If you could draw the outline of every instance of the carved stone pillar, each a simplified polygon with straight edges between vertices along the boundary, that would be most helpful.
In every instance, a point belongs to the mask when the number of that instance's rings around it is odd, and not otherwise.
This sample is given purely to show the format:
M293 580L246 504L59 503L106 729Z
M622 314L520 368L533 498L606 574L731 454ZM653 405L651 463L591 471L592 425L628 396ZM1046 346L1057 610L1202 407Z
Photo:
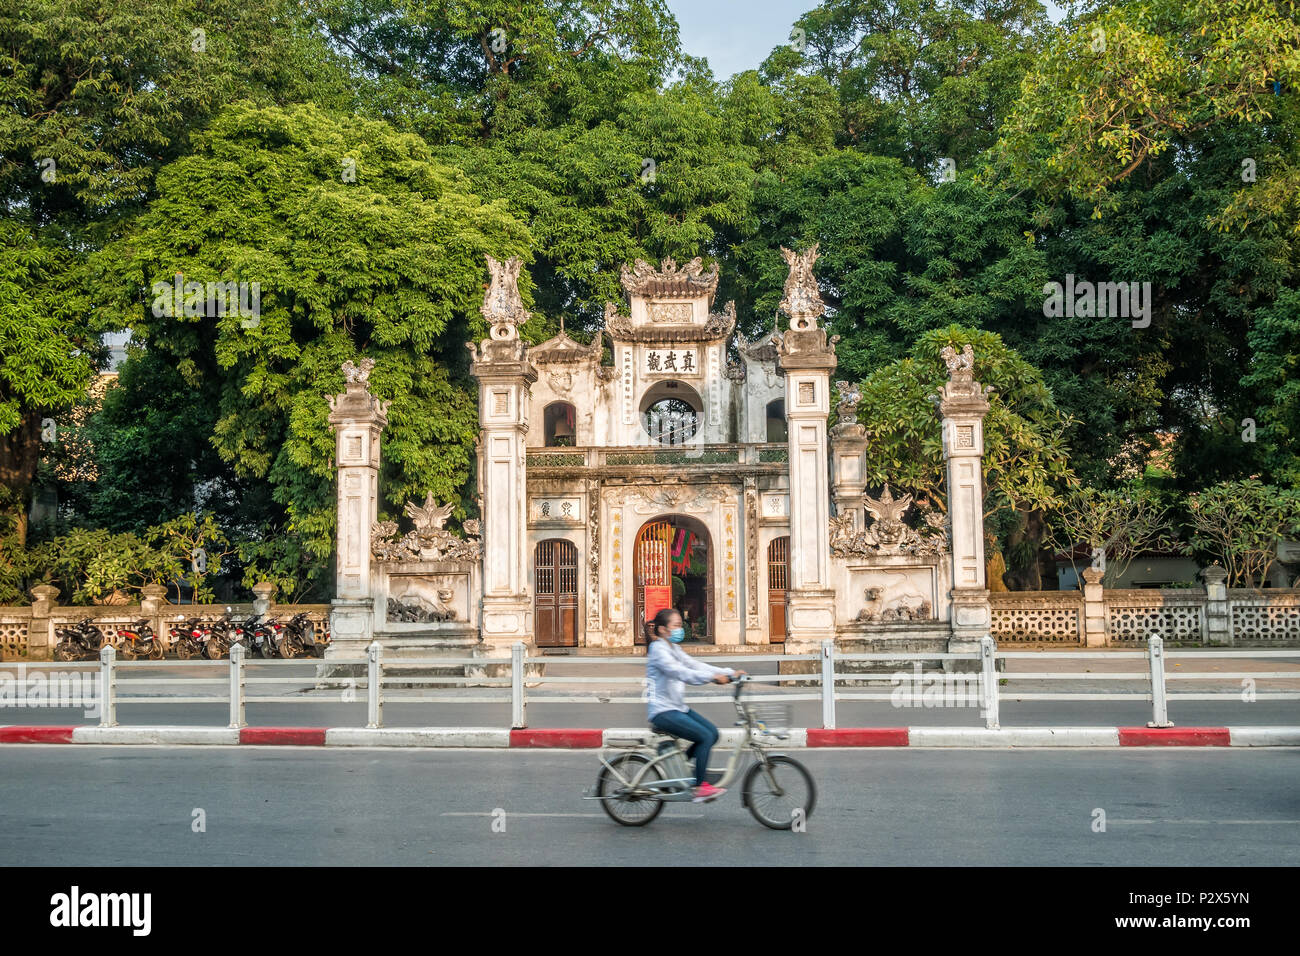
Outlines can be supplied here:
M347 389L342 394L328 397L331 410L328 420L336 435L337 507L336 580L331 612L331 644L326 654L334 656L362 656L373 635L373 597L371 593L371 566L370 533L378 515L378 478L381 456L381 434L387 423L388 402L379 400L369 392L368 376L375 362L367 357L358 366L349 360L343 364Z
M856 421L857 406L861 399L860 389L846 382L837 382L836 386L840 394L840 400L837 406L839 421L830 431L831 454L832 494L837 516L848 513L853 515L853 531L865 530L865 450L867 443L866 428Z
M517 282L521 261L516 257L503 264L488 256L491 281L481 311L490 324L491 336L478 347L468 343L472 356L471 373L479 383L480 446L483 536L483 640L493 646L494 657L518 640L532 641L532 608L528 585L528 555L526 473L526 439L531 385L537 381L538 371L528 360L517 327L529 317L518 292Z
M812 644L834 637L834 592L831 587L829 529L830 516L827 418L830 408L830 374L837 365L834 342L817 323L825 310L811 269L818 255L816 245L802 255L781 249L791 269L780 306L790 317L789 330L782 334L778 360L785 377L790 503L790 578L787 599L787 652L802 653Z
M1085 644L1089 647L1099 647L1108 645L1108 628L1104 592L1102 581L1104 573L1101 569L1091 567L1083 570L1084 624Z
M978 650L979 640L991 631L991 610L985 572L982 467L983 439L982 422L990 407L987 398L991 390L980 386L973 378L973 349L968 344L960 356L950 347L943 351L950 377L940 393L943 445L947 468L948 514L951 527L953 574L950 653L966 653Z
M28 590L32 598L31 613L28 635L28 659L35 661L50 660L55 643L52 616L60 590L56 587L49 585L37 585Z
M1231 607L1228 597L1226 584L1228 575L1226 570L1217 563L1203 569L1200 574L1205 583L1207 598L1205 613L1206 631L1204 635L1204 643L1208 645L1228 646L1234 644L1234 635L1231 622Z

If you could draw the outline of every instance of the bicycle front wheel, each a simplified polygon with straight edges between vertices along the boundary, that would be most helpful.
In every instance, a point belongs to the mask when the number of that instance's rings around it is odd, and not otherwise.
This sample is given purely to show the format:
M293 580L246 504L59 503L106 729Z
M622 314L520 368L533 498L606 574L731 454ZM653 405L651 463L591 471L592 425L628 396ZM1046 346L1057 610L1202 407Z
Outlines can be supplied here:
M757 821L772 829L787 830L792 828L796 819L806 819L811 816L816 800L816 789L811 775L797 760L777 754L754 764L747 773L743 783L744 802Z
M602 765L596 785L596 795L606 813L616 822L625 826L644 826L653 820L663 809L663 801L640 788L632 789L627 786L642 770L642 765L650 763L650 758L641 753L627 753L616 757L606 766ZM663 779L658 766L650 766L639 781L644 784Z

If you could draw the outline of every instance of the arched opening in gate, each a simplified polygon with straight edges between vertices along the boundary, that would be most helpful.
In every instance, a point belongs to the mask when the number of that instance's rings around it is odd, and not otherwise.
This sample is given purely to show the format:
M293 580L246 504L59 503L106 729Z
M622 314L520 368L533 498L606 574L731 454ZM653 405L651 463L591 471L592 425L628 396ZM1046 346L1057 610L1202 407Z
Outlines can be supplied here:
M534 636L539 647L577 647L578 584L577 550L572 542L562 539L548 539L537 543L534 552Z
M789 577L789 536L782 536L771 541L767 550L767 577L769 643L784 644L787 632L786 621L786 599Z
M705 525L697 519L680 515L657 517L641 527L634 548L633 600L637 625L636 644L645 644L644 623L664 607L673 607L681 613L689 642L714 643L715 628L711 538Z

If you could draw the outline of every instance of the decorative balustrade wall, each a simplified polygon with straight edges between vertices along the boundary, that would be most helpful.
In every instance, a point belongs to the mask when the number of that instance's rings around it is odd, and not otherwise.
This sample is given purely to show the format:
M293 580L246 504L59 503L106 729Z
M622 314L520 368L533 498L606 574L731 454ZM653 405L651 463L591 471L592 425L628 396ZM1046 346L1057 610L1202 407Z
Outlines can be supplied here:
M1226 600L1216 601L1203 589L1168 588L1164 589L1109 589L1102 591L1101 612L1094 617L1088 616L1083 591L998 592L991 595L992 617L991 634L997 643L1055 644L1132 646L1146 641L1154 632L1167 641L1196 644L1271 645L1300 643L1300 589L1226 589ZM1217 611L1227 622L1227 641L1214 641L1209 622ZM1089 620L1097 622L1090 634Z
M991 635L998 644L1017 643L1083 644L1085 640L1083 594L1078 591L1030 591L1026 592L995 592L990 595L992 614Z
M1300 590L1273 590L1229 589L1227 594L1235 643L1252 643L1266 644L1284 642L1300 642Z
M1106 611L1107 642L1111 644L1145 643L1153 632L1168 641L1200 643L1205 640L1207 595L1203 589L1111 589L1104 592Z
M87 606L42 605L39 601L32 607L0 607L0 660L46 660L51 658L57 629L70 626L88 617L115 644L120 631L145 618L167 644L168 630L178 619L212 621L220 619L230 607L235 618L251 616L255 608L252 603L223 604L147 605L138 604ZM266 614L282 621L300 613L307 613L317 639L323 639L328 629L330 604L271 604Z

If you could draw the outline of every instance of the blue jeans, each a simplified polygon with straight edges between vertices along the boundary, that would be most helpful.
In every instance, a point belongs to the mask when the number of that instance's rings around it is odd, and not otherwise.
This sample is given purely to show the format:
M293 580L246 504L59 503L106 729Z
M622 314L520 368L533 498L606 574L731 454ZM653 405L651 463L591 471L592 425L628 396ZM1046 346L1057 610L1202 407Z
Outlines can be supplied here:
M670 710L655 715L650 723L657 731L691 741L692 745L686 752L687 757L695 757L696 785L702 784L705 780L708 761L713 745L719 740L719 734L716 726L693 710L683 712Z

